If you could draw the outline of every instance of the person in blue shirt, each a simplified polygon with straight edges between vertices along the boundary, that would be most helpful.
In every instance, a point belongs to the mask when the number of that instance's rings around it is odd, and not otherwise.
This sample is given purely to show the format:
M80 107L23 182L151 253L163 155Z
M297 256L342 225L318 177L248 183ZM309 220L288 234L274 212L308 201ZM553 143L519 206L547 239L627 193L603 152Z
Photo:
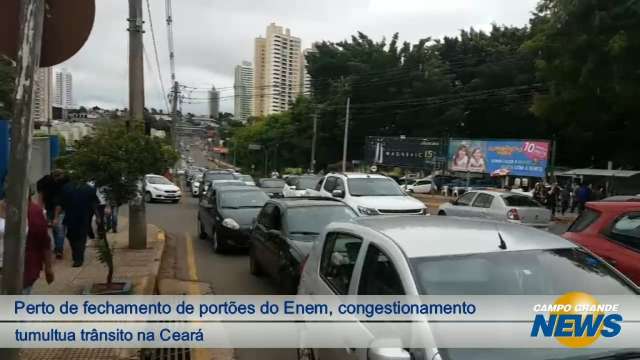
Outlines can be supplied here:
M582 183L576 192L576 200L578 209L578 213L580 214L584 211L586 202L590 201L592 195L591 193L591 189L587 184L583 183Z

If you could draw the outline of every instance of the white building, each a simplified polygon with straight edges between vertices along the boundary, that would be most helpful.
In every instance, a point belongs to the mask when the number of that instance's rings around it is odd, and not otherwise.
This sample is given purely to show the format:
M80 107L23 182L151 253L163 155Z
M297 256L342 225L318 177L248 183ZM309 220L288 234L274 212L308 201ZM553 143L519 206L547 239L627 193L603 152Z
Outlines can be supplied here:
M72 74L65 69L62 69L62 71L56 73L55 96L55 105L64 109L68 109L73 108L73 85Z
M251 115L253 110L253 103L254 71L251 62L243 61L242 64L235 67L234 88L234 118L239 121L246 122Z
M36 122L47 123L52 117L52 104L53 80L51 68L40 68L36 71L33 92L33 98L31 112L33 120Z
M211 118L217 119L218 117L220 105L220 92L216 90L215 86L212 86L212 89L208 92L209 96L208 95L209 101L209 113Z
M290 105L300 93L300 66L301 48L300 39L291 35L290 30L272 23L267 28L265 39L261 37L256 38L255 43L254 61L255 65L254 90L254 107L253 116L263 116L288 110Z

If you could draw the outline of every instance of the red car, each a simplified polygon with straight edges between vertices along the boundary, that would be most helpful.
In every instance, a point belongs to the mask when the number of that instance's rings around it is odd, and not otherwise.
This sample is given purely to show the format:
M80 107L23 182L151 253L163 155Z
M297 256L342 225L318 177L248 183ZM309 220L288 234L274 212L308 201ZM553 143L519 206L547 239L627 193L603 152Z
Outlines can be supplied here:
M562 236L588 249L604 259L637 284L640 285L640 199L632 199L625 200L609 200L587 203L585 211L579 216Z

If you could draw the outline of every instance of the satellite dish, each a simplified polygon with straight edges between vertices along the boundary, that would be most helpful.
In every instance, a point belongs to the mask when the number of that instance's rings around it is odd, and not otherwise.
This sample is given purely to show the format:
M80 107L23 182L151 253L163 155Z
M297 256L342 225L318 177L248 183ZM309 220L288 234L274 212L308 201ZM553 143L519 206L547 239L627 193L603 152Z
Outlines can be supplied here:
M43 35L41 51L40 67L50 67L62 63L77 53L85 43L91 32L95 17L95 0L46 0L45 11L45 17L43 25ZM20 0L0 0L0 53L14 60L16 59L19 27Z

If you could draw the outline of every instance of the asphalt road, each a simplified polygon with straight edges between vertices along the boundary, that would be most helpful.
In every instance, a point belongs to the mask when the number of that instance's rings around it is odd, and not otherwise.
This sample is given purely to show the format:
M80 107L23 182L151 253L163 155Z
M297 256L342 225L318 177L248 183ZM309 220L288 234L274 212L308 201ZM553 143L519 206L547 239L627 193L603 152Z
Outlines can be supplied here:
M197 217L198 202L187 191L179 204L157 203L147 205L147 222L161 226L171 236L177 238L177 246L185 245L192 248L193 252L177 250L182 255L179 261L190 262L188 258L191 253L195 262L195 276L200 280L211 284L216 294L220 295L229 294L243 294L247 295L262 294L278 294L277 287L267 279L254 277L249 272L249 264L246 252L235 252L221 255L213 253L210 241L199 239L197 233ZM295 349L237 349L237 356L239 360L282 360L297 359ZM202 151L193 147L190 153L196 165L206 166L207 162Z

